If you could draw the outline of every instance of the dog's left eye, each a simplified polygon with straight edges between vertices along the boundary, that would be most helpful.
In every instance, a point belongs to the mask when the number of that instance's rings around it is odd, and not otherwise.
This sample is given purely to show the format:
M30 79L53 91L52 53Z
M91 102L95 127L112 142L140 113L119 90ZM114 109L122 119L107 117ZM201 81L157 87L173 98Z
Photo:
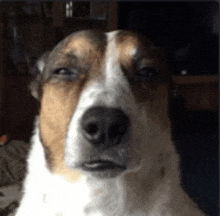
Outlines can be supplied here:
M54 72L55 75L58 76L63 79L69 79L73 80L78 78L78 73L76 71L68 69L69 68L58 68L60 69L56 69Z
M137 78L139 81L144 83L153 81L157 79L158 73L156 68L152 67L142 67L144 68L140 68L137 75L138 76Z

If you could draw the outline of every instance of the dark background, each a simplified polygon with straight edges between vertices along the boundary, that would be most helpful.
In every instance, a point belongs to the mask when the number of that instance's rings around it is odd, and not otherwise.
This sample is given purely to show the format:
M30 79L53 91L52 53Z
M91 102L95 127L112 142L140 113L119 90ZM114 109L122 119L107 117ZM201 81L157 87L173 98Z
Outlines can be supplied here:
M166 52L169 57L171 69L176 74L180 74L180 70L184 68L188 69L188 75L209 74L213 74L218 73L218 34L213 34L213 22L212 18L213 14L218 13L218 3L214 1L208 2L161 2L119 2L119 28L136 30L152 39L165 48ZM180 57L176 56L177 51L185 47L189 47L189 52Z

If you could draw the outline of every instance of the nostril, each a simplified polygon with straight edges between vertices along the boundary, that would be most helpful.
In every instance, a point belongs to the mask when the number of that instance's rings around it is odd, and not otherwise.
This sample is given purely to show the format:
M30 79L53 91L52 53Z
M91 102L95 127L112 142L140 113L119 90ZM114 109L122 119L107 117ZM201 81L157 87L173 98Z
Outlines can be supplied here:
M117 135L121 133L119 132L120 126L118 125L113 125L109 127L109 129L108 133L110 138L113 137L117 136Z
M109 128L108 133L109 139L110 139L112 143L117 144L119 142L126 131L128 126L127 124L113 124L115 125L111 125Z
M125 125L119 125L118 129L118 133L122 135L125 133L128 127L128 124L123 124Z
M105 139L104 130L100 123L98 122L93 120L92 119L90 123L90 121L86 122L85 121L82 127L84 132L83 133L83 134L88 141L96 145L97 144L104 142Z
M99 128L98 128L97 124L93 123L88 123L90 124L87 124L84 128L87 133L91 135L96 135L94 134L98 133Z

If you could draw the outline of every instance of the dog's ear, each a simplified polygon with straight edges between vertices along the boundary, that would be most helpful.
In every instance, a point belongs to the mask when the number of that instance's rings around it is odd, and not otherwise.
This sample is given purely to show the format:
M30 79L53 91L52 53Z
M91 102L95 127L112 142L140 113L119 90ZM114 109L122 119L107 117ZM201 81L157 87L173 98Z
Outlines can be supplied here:
M46 52L38 59L34 66L30 69L30 73L35 76L34 80L30 83L29 88L33 97L40 101L42 93L42 89L43 79L43 73L45 66L47 60L50 53L51 52Z

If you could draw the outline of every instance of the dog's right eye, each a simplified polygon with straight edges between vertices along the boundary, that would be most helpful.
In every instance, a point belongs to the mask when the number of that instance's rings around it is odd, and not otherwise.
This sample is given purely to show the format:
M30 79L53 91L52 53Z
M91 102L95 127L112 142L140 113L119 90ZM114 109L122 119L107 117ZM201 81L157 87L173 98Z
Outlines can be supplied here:
M58 76L59 78L64 79L73 80L78 78L78 74L75 70L71 70L67 68L58 68L60 69L56 69L54 72L54 75Z

